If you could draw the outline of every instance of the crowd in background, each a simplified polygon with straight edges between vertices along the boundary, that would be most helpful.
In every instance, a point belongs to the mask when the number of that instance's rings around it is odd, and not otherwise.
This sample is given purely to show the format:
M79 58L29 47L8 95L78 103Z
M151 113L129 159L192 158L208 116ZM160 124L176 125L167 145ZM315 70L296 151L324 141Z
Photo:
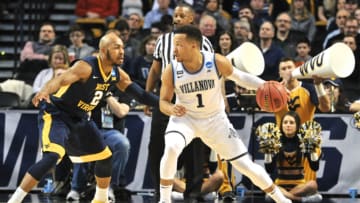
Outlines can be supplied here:
M199 27L203 35L209 39L217 53L226 55L246 41L254 42L262 51L265 61L265 68L260 77L267 80L279 80L278 67L281 58L290 57L294 59L297 67L336 42L343 42L353 50L356 62L354 71L349 77L337 79L339 85L328 89L333 90L339 87L339 93L343 107L331 110L345 112L352 103L360 98L360 84L357 82L360 78L359 56L360 8L357 0L336 0L332 1L312 0L280 0L276 1L268 0L229 1L213 0L190 1L160 0L152 1L153 5L146 1L126 1L108 0L103 2L84 0L78 0L68 31L65 35L56 35L56 25L46 21L39 29L38 41L27 41L21 51L20 58L21 65L14 78L33 86L34 93L39 90L39 83L34 81L38 73L43 72L39 77L44 77L43 69L49 68L58 69L49 57L52 46L60 44L66 46L70 61L97 53L99 38L109 30L115 29L125 44L125 60L121 67L137 82L144 88L148 72L151 65L156 39L162 34L171 31L173 24L172 16L176 5L181 2L190 4L196 12L195 24ZM235 95L239 98L242 94L255 93L236 87L231 83L226 82L226 91L227 95ZM230 110L243 110L247 106L251 106L254 102L249 101L237 102L229 96ZM44 84L53 72L49 71L42 82ZM336 107L338 99L334 97L332 104Z

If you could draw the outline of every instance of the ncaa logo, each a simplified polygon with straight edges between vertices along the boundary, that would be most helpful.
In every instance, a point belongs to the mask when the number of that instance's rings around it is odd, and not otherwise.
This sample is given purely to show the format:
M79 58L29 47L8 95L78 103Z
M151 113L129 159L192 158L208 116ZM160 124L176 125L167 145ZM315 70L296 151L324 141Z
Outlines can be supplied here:
M207 68L207 72L208 72L212 71L210 70L213 65L213 62L209 61L205 63L205 67Z

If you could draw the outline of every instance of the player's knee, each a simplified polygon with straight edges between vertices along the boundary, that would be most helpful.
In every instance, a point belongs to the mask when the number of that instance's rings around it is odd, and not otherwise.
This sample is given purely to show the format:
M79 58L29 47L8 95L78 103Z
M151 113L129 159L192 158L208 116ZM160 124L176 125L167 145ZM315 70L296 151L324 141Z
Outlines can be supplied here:
M98 177L102 178L109 177L111 176L112 166L112 156L110 157L102 160L96 161L95 166L95 175Z
M56 166L56 164L60 156L56 153L52 152L45 152L43 155L42 159L31 167L28 171L36 180L41 180L42 177L49 172L49 170Z
M179 134L167 134L165 137L165 142L166 140L165 147L165 151L167 152L178 156L181 152L185 146L185 141L183 137L179 136L177 135Z

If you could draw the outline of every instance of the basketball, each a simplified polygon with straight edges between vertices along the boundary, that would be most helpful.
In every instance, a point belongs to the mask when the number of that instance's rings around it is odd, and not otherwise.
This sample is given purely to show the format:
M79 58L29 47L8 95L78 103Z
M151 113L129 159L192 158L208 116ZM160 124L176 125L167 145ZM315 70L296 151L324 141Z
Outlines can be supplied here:
M279 111L286 106L288 99L287 91L286 91L285 87L278 82L276 81L267 81L257 89L256 96L256 101L259 107L264 111L274 113L272 112L277 112Z

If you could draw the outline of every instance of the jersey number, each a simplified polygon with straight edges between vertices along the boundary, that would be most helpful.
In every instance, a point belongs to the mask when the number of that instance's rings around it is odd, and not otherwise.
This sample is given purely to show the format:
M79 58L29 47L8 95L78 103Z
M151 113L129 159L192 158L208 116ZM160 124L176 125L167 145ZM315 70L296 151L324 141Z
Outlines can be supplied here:
M100 101L103 95L103 92L101 91L96 91L94 95L94 97L90 103L92 105L96 106Z
M200 108L203 108L204 107L202 99L202 95L200 94L195 95L197 96L198 100L198 106L196 107Z

